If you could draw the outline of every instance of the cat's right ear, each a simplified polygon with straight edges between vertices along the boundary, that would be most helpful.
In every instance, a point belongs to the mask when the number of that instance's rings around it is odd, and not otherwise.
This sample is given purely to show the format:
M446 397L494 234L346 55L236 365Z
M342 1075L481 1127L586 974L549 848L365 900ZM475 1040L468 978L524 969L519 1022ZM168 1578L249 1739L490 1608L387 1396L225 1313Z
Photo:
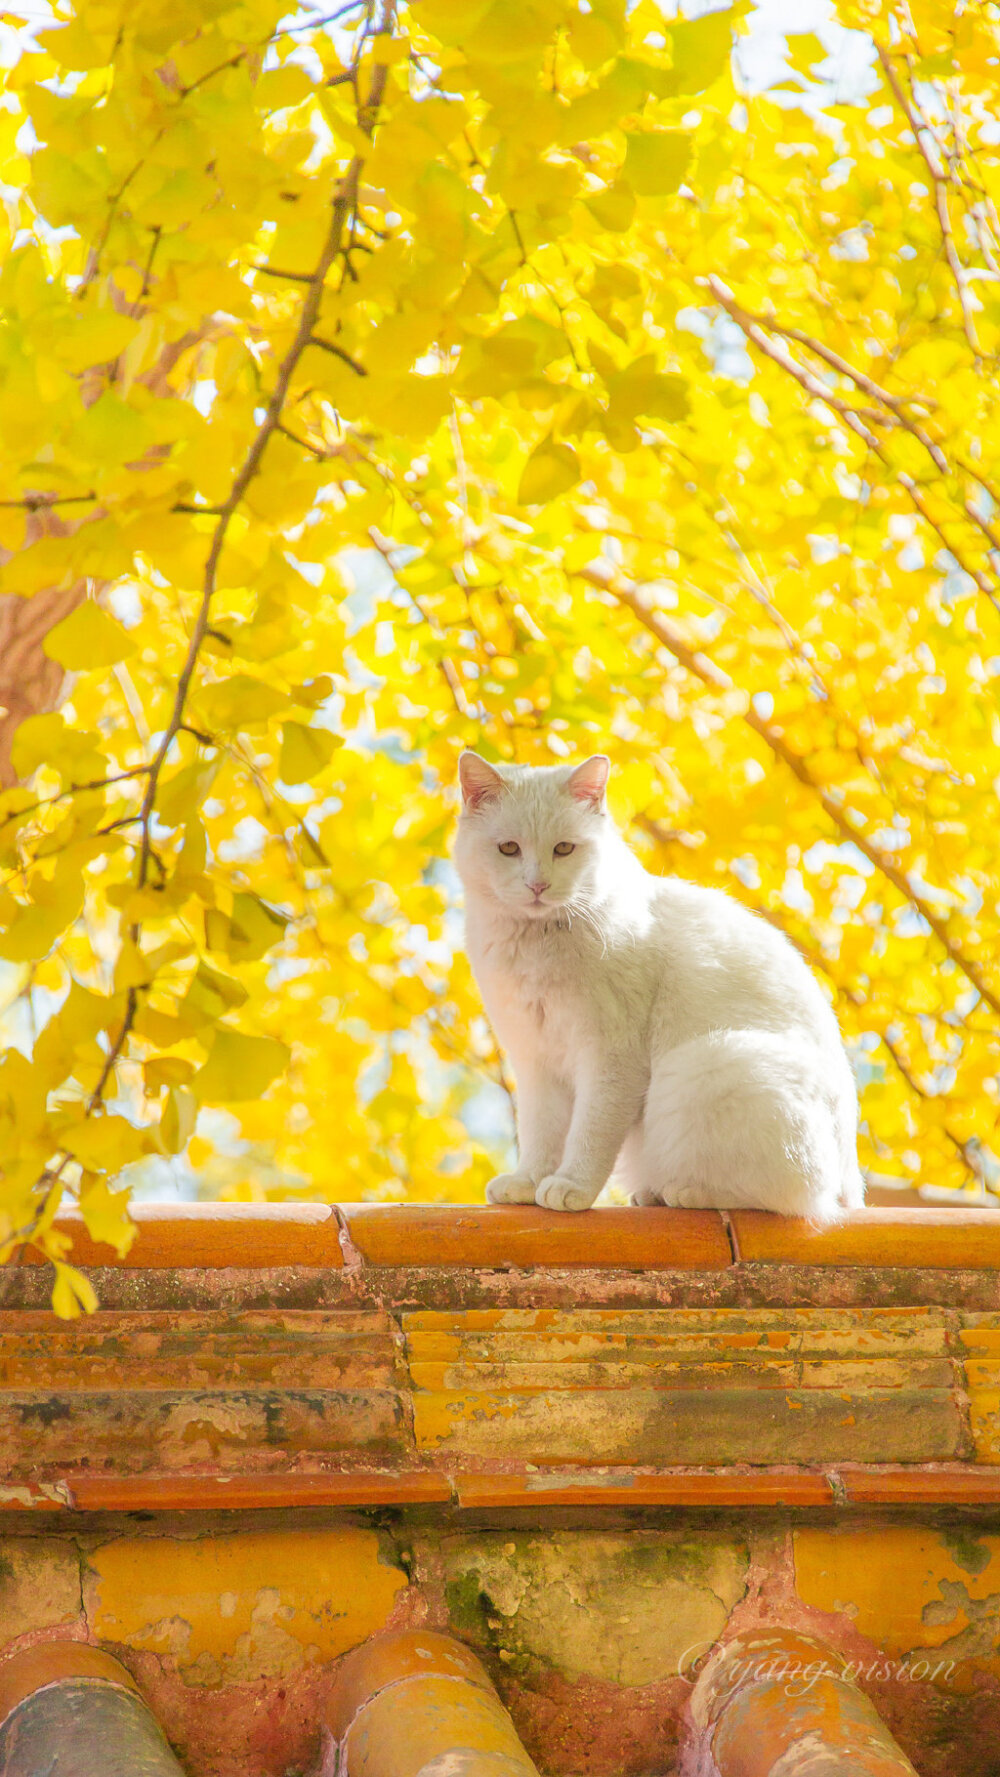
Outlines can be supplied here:
M496 800L503 792L505 787L502 778L487 762L474 752L465 750L459 758L459 776L464 808L469 811L474 811L489 802Z

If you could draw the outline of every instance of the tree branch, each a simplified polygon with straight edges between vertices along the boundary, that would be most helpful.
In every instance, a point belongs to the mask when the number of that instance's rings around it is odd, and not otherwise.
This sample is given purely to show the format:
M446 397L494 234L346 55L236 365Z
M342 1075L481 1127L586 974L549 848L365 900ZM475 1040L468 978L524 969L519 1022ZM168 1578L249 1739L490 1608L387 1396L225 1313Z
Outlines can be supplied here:
M355 155L332 206L331 219L320 257L312 274L293 341L281 365L264 418L220 512L205 565L201 601L169 719L152 763L142 810L143 827L138 882L142 888L147 880L150 855L150 828L161 773L174 738L180 728L200 651L207 634L219 563L229 526L261 463L271 437L281 427L281 417L292 376L312 336L319 313L326 276L340 252L345 225L356 203L363 157ZM386 82L387 69L384 65L375 67L369 97L360 127L370 139ZM385 18L392 16L387 6Z
M920 915L948 955L992 1011L1000 1017L1000 995L992 989L977 961L965 954L945 923L889 856L849 817L846 810L813 776L804 758L790 747L781 731L758 714L749 701L740 716L772 752L815 797L844 839L855 845L912 909ZM639 586L625 578L591 568L582 571L582 577L632 611L639 621L686 670L716 691L726 692L734 690L733 680L706 655L687 644L675 626L644 597Z
M944 251L952 274L962 314L964 332L971 350L978 362L982 356L972 317L964 268L957 252L947 201L948 176L938 165L931 154L924 138L930 127L920 115L899 79L886 47L874 37L875 49L887 81L906 118L918 149L929 173Z
M758 902L748 903L754 912L783 934L800 954L814 972L825 975L835 992L845 998L857 1009L863 1010L867 1004L866 996L861 992L834 978L825 959L791 932L780 916ZM878 1030L878 1035L892 1062L909 1089L924 1102L934 1099L937 1095L927 1091L916 1078L898 1047L884 1031ZM943 1125L945 1135L959 1153L967 1170L978 1183L985 1185L984 1173L970 1142L965 1141ZM666 831L651 816L639 816L637 823L658 845L665 846L679 837L672 831Z
M716 274L710 274L705 281L716 300L749 340L767 357L800 385L806 393L838 414L866 447L898 481L917 512L937 535L943 546L1000 614L1000 599L987 575L964 556L933 513L921 489L910 474L894 469L881 440L866 423L903 423L895 411L890 418L869 409L858 409L834 394L795 359L783 344L776 343L765 330L769 323L759 321L743 308ZM966 502L966 510L981 529L985 529L994 547L993 533Z
M150 837L160 777L175 737L185 724L186 706L202 646L210 627L210 614L220 559L230 525L260 465L271 437L280 427L281 415L295 369L310 340L320 310L326 275L341 249L345 222L356 203L362 156L355 156L334 200L327 235L306 294L293 341L280 366L265 415L218 514L204 569L201 601L179 679L171 713L157 750L147 768L148 778L140 812L141 836L137 884L141 888L147 884L151 862L157 862ZM130 1034L138 1007L138 990L128 989L125 1013L87 1107L88 1116L96 1109ZM375 67L369 99L358 124L370 140L387 78L386 66ZM394 0L386 0L381 29L388 29L393 13ZM134 926L132 936L137 941L139 926Z
M368 370L341 347L335 343L314 334L309 343L337 357L359 376L364 377L368 375Z
M937 470L950 478L955 473L941 447L920 424L907 413L905 401L877 383L823 343L801 330L781 323L775 317L755 315L743 311L754 324L801 345L849 380L862 392L886 405L890 412L889 423L895 423L910 433L927 453ZM968 499L963 498L963 510L986 538L991 550L1000 552L1000 534L977 512ZM960 468L994 497L991 489L964 460L960 460ZM712 274L707 282L721 302L724 288ZM926 513L927 520L941 537L941 529ZM900 481L907 486L901 473ZM950 551L950 543L943 539Z

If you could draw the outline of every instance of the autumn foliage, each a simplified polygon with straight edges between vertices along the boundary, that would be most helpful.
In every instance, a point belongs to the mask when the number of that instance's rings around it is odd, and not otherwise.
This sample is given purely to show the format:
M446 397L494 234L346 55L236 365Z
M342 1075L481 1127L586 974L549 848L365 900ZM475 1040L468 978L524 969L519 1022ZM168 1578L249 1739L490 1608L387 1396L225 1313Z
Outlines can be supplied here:
M831 40L789 38L783 78L755 87L743 6L682 20L651 0L373 0L290 14L272 0L89 0L7 54L0 148L6 203L0 284L1 681L0 946L6 1048L0 1068L0 1256L29 1240L60 1261L52 1215L69 1191L98 1237L128 1243L127 1183L183 1156L206 1191L474 1199L496 1164L506 1077L461 956L446 852L457 752L540 762L605 746L616 762L616 808L648 866L726 888L790 934L829 985L863 1082L863 1164L876 1174L960 1186L994 1178L997 1105L1000 590L1000 143L999 8L842 1ZM60 1262L55 1301L67 1313L88 1286Z

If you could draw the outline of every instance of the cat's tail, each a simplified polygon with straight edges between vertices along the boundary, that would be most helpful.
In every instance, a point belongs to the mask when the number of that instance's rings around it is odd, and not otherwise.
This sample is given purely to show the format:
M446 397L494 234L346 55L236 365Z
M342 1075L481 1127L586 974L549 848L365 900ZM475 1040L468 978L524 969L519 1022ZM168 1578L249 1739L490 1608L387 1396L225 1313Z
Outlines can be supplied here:
M839 1200L845 1213L864 1206L865 1198L865 1181L856 1163L845 1176L839 1195Z
M828 1193L801 1212L816 1229L835 1227L844 1223L853 1212L864 1207L865 1181L856 1166L852 1169L845 1168L835 1194Z

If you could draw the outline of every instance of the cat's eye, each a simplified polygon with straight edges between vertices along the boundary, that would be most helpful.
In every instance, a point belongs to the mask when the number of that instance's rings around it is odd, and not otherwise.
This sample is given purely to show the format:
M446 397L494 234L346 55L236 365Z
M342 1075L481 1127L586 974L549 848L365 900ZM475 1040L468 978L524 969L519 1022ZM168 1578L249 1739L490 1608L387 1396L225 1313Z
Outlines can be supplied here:
M520 847L515 841L507 841L499 844L498 849L504 856L513 857L518 856L520 852Z
M554 847L554 855L561 857L569 856L575 849L574 843L569 842L559 842Z

